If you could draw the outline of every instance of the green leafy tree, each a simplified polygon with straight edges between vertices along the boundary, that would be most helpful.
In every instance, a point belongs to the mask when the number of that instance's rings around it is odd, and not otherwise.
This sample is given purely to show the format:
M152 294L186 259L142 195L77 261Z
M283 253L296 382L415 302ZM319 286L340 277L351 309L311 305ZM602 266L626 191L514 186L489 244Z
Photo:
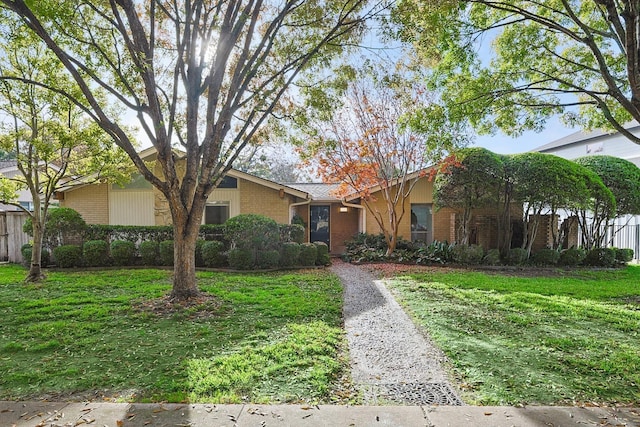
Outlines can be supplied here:
M72 2L11 0L0 0L4 10L20 17L28 28L52 51L81 89L82 96L66 95L81 108L126 151L139 171L167 200L174 229L174 274L172 294L173 299L184 299L198 295L195 271L195 252L198 230L208 195L213 191L245 147L263 130L271 117L286 113L290 102L289 89L303 71L315 74L344 51L345 46L353 46L362 34L366 20L385 6L379 3L370 4L364 0L297 0L271 1L231 0L222 2L206 0L81 0ZM135 144L109 106L114 101L138 120L141 130L156 150L159 174L154 173L137 154ZM98 88L109 94L105 99L95 95ZM173 145L178 145L184 155L175 155ZM37 82L59 90L54 83Z
M0 139L0 149L15 159L19 173L10 177L0 175L0 199L3 203L15 205L28 214L31 221L33 244L27 281L38 281L44 277L41 268L41 257L47 214L55 192L72 183L90 183L99 180L124 180L132 170L129 160L123 151L117 148L107 134L63 96L26 82L33 79L64 85L70 94L74 89L74 84L64 74L56 59L28 33L19 24L7 22L4 28L5 40L0 57L0 73L8 78L0 82L0 111L7 119L2 125ZM27 189L34 204L31 211L18 204L18 191ZM84 177L82 181L77 181L79 177Z
M595 193L591 210L580 210L575 212L582 230L583 246L588 249L602 247L606 236L605 227L612 218L640 214L640 168L631 162L617 157L607 156L589 156L575 159L574 161L579 164L594 172L600 178L611 194L604 192ZM613 206L610 199L611 195L615 198Z
M634 0L561 1L489 0L449 0L437 2L414 0L401 0L397 4L393 15L399 37L415 46L417 55L422 61L434 66L431 81L458 116L467 118L480 131L491 132L500 129L514 136L526 129L541 130L549 116L561 114L565 122L587 128L607 127L617 130L635 143L640 143L640 139L624 128L624 124L631 119L640 120L640 62L638 58L640 8ZM490 50L482 43L491 44Z
M569 160L548 154L538 153L525 153L512 156L512 169L514 176L514 200L524 203L524 211L523 215L524 227L522 248L526 250L529 256L539 227L541 216L545 214L550 215L552 219L560 210L593 209L592 203L594 192L610 195L609 201L615 206L615 202L612 198L610 192L604 185L597 175L580 165ZM552 227L552 239L555 247L559 241L558 230Z
M437 207L448 207L458 210L462 215L459 228L459 244L469 245L470 227L473 209L499 206L499 199L503 176L503 163L500 156L484 148L466 148L456 152L446 161L436 177L434 188L434 201Z

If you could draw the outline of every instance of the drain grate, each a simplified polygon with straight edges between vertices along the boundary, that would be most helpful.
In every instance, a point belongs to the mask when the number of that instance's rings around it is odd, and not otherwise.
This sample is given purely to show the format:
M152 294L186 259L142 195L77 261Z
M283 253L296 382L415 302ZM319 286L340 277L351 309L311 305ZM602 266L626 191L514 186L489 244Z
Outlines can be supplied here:
M403 383L401 384L378 384L372 387L368 392L375 394L378 398L402 404L421 405L441 405L460 406L464 404L459 397L453 391L447 383Z

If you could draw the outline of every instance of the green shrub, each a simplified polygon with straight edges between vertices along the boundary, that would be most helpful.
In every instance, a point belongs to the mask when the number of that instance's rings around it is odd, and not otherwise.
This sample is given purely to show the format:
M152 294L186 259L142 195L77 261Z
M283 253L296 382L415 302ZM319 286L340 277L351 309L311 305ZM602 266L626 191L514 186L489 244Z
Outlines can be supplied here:
M65 268L69 268L76 267L80 266L82 258L82 248L77 245L62 245L54 248L53 253L58 267Z
M195 254L195 263L196 267L200 267L204 266L204 261L202 257L202 247L205 242L205 240L201 239L197 239L196 241Z
M305 266L311 266L315 265L317 258L318 251L317 246L312 243L304 243L301 245L301 249L299 257L299 261L300 265Z
M284 242L282 245L281 250L280 265L284 267L288 267L296 265L299 263L299 257L301 249L301 244L294 242Z
M84 234L87 228L87 224L78 212L73 209L65 207L56 207L48 210L46 221L46 226L43 241L47 247L54 247L66 244L71 240L77 241L81 241ZM33 226L31 218L27 218L23 227L23 231L32 237L33 234Z
M526 263L528 259L528 255L526 250L522 248L513 248L509 250L507 255L506 262L509 265L522 265Z
M280 236L281 242L295 242L300 244L304 241L305 233L304 226L296 224L291 224L287 225L280 225Z
M613 248L594 248L587 252L584 262L585 265L597 267L612 267L616 265L616 250Z
M258 267L265 269L269 269L278 267L280 260L281 255L278 250L273 249L271 250L263 250L257 252L257 263Z
M125 266L132 265L133 263L135 252L135 245L133 242L125 240L116 240L111 242L110 247L111 258L113 259L115 265L121 266Z
M569 266L571 267L580 265L584 260L586 256L586 252L584 249L572 247L568 249L561 251L559 257L558 264L564 266Z
M21 247L22 261L22 265L26 267L26 268L30 268L31 263L32 251L32 247L30 244L26 244ZM46 249L42 247L40 261L41 267L45 267L50 264L50 252Z
M156 241L144 241L140 243L139 250L143 265L158 265L159 251L159 243Z
M616 261L620 264L625 264L633 260L633 257L634 253L633 249L625 248L618 248L620 249L616 249Z
M103 266L108 264L109 260L108 249L109 251L109 246L106 241L102 240L92 240L84 243L83 248L83 256L84 264L88 266Z
M254 265L254 256L252 250L238 248L230 249L227 254L228 262L229 266L233 269L240 270L245 270L252 269Z
M486 254L482 260L483 264L493 266L502 264L501 263L501 258L499 249L490 249Z
M159 243L159 257L160 265L167 266L173 266L174 262L174 240L165 240Z
M416 263L421 264L431 264L436 263L443 264L452 261L453 257L453 248L456 246L446 242L434 241L426 246L419 247L416 251Z
M482 260L484 255L484 251L482 247L477 245L455 245L452 249L453 260L461 264L466 265L470 265L479 264Z
M316 265L328 266L331 263L329 254L329 250L328 245L324 242L313 242L317 249Z
M215 241L204 241L201 247L202 259L203 262L206 267L222 267L225 263L224 250L224 246L223 242L214 240Z
M224 225L225 234L225 238L230 241L233 248L238 248L256 251L260 250L276 248L280 238L280 232L278 224L272 219L262 215L250 214L241 214L227 220Z
M535 265L542 266L549 266L556 265L558 262L560 257L560 253L556 250L549 248L545 248L538 251L532 255L531 259L531 263Z

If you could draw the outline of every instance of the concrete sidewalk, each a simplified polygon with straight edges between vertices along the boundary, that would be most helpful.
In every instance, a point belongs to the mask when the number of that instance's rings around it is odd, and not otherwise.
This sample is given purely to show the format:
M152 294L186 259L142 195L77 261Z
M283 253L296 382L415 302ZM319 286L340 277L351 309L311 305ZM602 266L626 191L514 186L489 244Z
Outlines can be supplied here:
M273 405L146 404L106 403L2 402L0 404L0 427L69 427L86 426L109 427L143 427L147 426L186 427L343 427L367 427L371 426L408 427L443 427L447 426L494 427L537 427L604 426L625 427L640 426L640 410L627 408L537 407L517 408L505 407L447 406L329 406Z

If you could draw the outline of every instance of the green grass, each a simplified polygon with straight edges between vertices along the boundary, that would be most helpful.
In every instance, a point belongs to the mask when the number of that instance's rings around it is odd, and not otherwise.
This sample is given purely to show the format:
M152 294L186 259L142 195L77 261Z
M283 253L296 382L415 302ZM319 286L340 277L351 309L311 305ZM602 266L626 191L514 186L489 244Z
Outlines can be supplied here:
M512 275L447 270L416 274L390 279L392 289L413 316L429 333L448 356L467 402L479 404L570 404L578 402L637 404L640 400L640 266L630 266L620 270L561 272L552 277L516 277Z
M26 399L51 395L55 397L104 395L118 399L144 401L242 402L329 402L331 391L347 366L340 356L345 344L341 328L342 290L338 278L323 271L264 274L227 274L204 272L198 274L200 290L217 296L222 303L218 306L184 308L168 315L160 316L138 307L169 293L171 272L162 270L113 270L101 272L50 272L45 283L32 285L22 283L26 271L17 266L1 266L0 274L0 399Z

